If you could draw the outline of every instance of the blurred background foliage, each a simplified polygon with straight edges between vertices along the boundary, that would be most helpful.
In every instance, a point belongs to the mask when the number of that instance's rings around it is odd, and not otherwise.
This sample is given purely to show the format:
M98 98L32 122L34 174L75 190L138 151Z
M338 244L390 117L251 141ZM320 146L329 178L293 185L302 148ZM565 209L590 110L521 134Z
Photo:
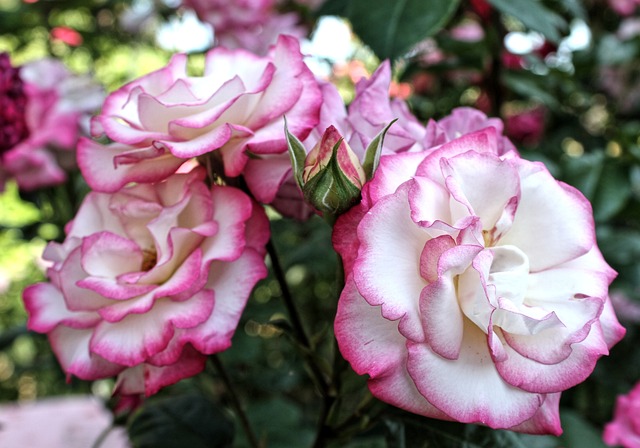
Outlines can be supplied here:
M430 421L393 410L372 399L364 387L365 380L342 366L326 366L326 372L346 371L338 381L340 401L322 402L315 390L312 373L305 371L305 356L318 356L320 366L333 356L332 321L338 293L334 282L338 263L330 243L330 229L318 218L302 223L288 221L271 212L273 239L285 276L318 353L311 354L291 344L289 323L280 297L283 292L273 274L256 287L233 342L233 348L210 362L209 372L164 390L128 420L134 446L162 446L163 434L158 428L178 424L162 411L167 395L180 410L204 405L203 411L191 416L205 426L217 422L207 446L248 446L247 435L227 409L235 398L241 401L258 438L270 447L308 446L313 442L319 412L329 413L328 441L337 434L361 434L349 442L334 438L334 446L366 447L457 446L517 447L601 447L600 431L610 419L616 395L627 392L640 377L640 317L632 311L640 302L640 17L621 17L602 0L517 0L463 1L441 0L393 2L386 0L328 0L317 12L295 6L309 25L323 15L339 15L350 21L354 31L352 56L333 67L328 77L340 87L346 101L353 97L353 85L360 75L372 72L382 58L394 59L396 79L390 94L408 101L414 113L422 120L438 119L460 105L476 107L505 121L506 131L526 158L543 161L555 176L580 189L593 203L599 245L606 259L619 274L611 289L619 316L628 333L584 383L562 394L564 434L562 438L525 436L473 426ZM167 63L173 48L159 45L158 30L186 14L177 2L114 0L0 0L0 51L10 52L14 65L50 55L62 59L73 71L92 74L109 91ZM113 384L109 379L90 383L65 379L44 337L26 331L21 291L27 285L45 278L39 256L47 240L64 238L64 224L70 220L87 189L77 172L68 184L25 195L10 183L0 198L0 401L26 400L52 395L89 392L108 398ZM202 66L202 51L194 51L190 62L195 72ZM423 440L428 433L435 444L417 444L411 440ZM130 14L142 5L151 9L146 14ZM204 396L214 400L216 408L200 403ZM229 393L225 372L239 396ZM521 39L528 45L507 45ZM193 397L193 389L208 392ZM283 9L294 7L291 2L283 2Z

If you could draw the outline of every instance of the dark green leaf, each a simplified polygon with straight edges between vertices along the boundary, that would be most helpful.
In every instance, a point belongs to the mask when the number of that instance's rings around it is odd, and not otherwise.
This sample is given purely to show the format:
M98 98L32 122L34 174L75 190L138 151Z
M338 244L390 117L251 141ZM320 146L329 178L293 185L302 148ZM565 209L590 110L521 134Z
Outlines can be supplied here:
M548 84L546 87L544 82L548 82L548 78L536 76L526 72L508 72L503 74L503 80L506 86L526 98L540 101L551 108L556 109L560 106L556 98L548 89Z
M407 414L400 418L392 418L385 420L389 431L388 444L389 448L531 448L521 440L519 434L510 431L496 430L486 427L475 425L441 421L417 417Z
M602 440L601 432L597 430L587 421L574 411L564 410L561 413L561 418L564 431L560 438L564 446L570 447L591 448L606 448L607 446Z
M631 189L626 171L618 164L609 163L604 165L600 177L597 190L593 199L594 218L598 222L605 221L612 217L624 208L631 194Z
M548 39L557 43L560 41L561 35L558 29L565 29L567 25L564 19L554 12L548 9L541 3L537 0L488 0L491 4L503 13L514 17L522 22L529 29L540 32Z
M431 0L427 3L423 0L348 0L343 13L350 21L354 31L374 52L381 59L395 59L410 50L412 46L429 36L433 35L447 23L458 7L459 0Z
M304 415L299 405L289 400L282 398L274 398L266 400L249 403L247 413L257 435L264 442L264 446L271 448L279 448L302 447L310 446L314 437L314 430L304 425ZM244 435L239 433L237 446L243 447L248 445L243 443Z
M562 3L566 11L568 11L571 15L584 21L588 21L587 15L584 4L579 0L561 0Z
M316 16L332 15L339 16L345 16L346 9L348 5L348 2L344 0L326 0L319 9Z
M166 397L149 400L135 415L128 428L130 440L134 448L173 448L178 447L201 448L217 448L230 447L232 443L234 434L234 424L221 409L200 394L191 393L186 395Z
M570 158L566 160L564 166L565 178L567 182L582 191L592 204L596 221L601 222L608 220L624 208L631 194L631 188L628 174L625 168L616 161L605 157L602 152L587 154L579 158Z
M640 232L633 230L612 228L608 226L598 226L597 233L599 245L606 259L617 264L626 265L636 261L640 256Z

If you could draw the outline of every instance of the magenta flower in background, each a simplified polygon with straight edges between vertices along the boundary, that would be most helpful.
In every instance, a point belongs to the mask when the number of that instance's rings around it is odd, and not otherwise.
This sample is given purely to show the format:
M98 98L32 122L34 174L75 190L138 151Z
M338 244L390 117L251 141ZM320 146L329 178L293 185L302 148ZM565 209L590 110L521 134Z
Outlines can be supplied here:
M621 446L625 448L637 448L640 444L640 382L626 395L621 395L617 399L613 421L607 424L604 429L603 439L609 446Z
M210 189L204 182L204 169L198 168L186 174L176 174L159 183L128 186L114 194L91 192L85 199L76 217L66 228L67 237L62 244L50 242L43 257L52 263L47 273L50 282L29 286L24 293L25 306L29 315L28 328L46 334L66 374L89 380L118 375L116 390L123 395L141 394L152 395L161 388L202 371L206 355L223 351L230 346L232 337L251 290L258 280L265 277L264 248L269 235L268 222L262 209L241 191L230 187L214 186Z
M554 180L542 164L521 159L514 151L504 151L504 142L491 127L453 139L432 150L383 156L375 178L364 186L362 202L341 217L334 228L334 246L344 260L346 284L339 300L335 331L341 352L357 373L369 375L369 388L376 397L400 408L430 417L539 434L560 434L558 407L561 392L585 380L597 362L624 334L608 298L608 286L616 274L603 259L596 245L591 205L576 189Z
M23 140L28 137L29 131L27 127L25 113L27 98L24 88L24 84L19 74L20 69L11 65L10 59L8 53L0 53L0 145L0 154L2 154Z
M544 135L545 121L545 117L546 111L544 106L538 105L538 106L508 114L505 121L506 127L506 132L513 141L530 146L534 146L538 144Z
M229 50L218 46L207 54L204 76L190 77L186 72L186 55L175 55L166 67L132 82L113 93L106 99L102 112L92 123L94 136L105 135L114 142L106 145L87 139L80 141L78 156L80 167L89 185L97 191L113 192L130 182L156 182L175 172L186 160L198 157L205 163L208 157L216 158L214 165L222 160L225 176L234 177L242 174L250 160L265 161L273 154L286 154L283 114L287 116L290 131L300 138L305 138L318 123L321 98L320 89L313 75L303 61L297 40L289 36L281 36L269 57L259 57L243 50ZM249 181L249 187L257 199L263 202L272 200L277 188L270 190Z
M0 177L15 178L19 187L25 191L63 183L67 178L66 172L76 166L75 149L78 139L85 129L90 115L99 108L104 98L103 89L86 77L72 74L60 61L52 59L41 59L26 64L20 68L18 80L16 71L8 68L8 59L5 57L1 68L5 92L15 92L2 94L2 101L6 102L12 95L15 99L4 105L2 132Z

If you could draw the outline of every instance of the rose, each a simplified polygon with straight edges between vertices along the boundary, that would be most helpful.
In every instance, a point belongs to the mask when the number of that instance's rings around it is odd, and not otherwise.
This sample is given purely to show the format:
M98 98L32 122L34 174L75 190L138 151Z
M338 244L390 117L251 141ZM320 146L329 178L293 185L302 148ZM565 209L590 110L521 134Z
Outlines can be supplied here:
M113 143L105 145L86 139L80 142L78 156L81 169L90 186L98 191L113 192L130 182L153 182L161 180L174 172L185 160L197 157L208 160L214 168L222 160L224 167L223 175L233 177L241 175L251 156L256 159L286 152L282 115L286 114L291 132L304 139L318 122L321 94L313 75L303 62L297 40L289 36L281 36L269 57L259 57L242 50L233 51L220 47L211 50L206 57L204 75L200 77L186 76L186 55L176 55L166 67L132 82L110 95L106 100L101 114L93 122L94 136L106 135ZM248 183L255 197L262 201L271 193Z
M28 131L1 155L1 171L5 171L7 176L15 178L20 188L24 190L30 190L62 183L67 179L66 171L76 167L75 150L78 139L87 123L90 114L99 108L104 97L102 89L87 77L72 74L61 61L45 58L28 63L20 68L20 80L23 85L26 102L20 107Z
M576 189L554 180L542 164L521 159L513 151L501 155L495 128L490 128L455 139L431 151L383 156L374 178L362 188L363 201L340 218L334 229L334 246L344 260L346 284L339 301L335 330L340 350L357 373L370 375L369 386L374 396L394 405L425 416L533 433L561 433L558 408L560 392L584 380L592 371L598 358L622 337L624 330L617 321L607 295L608 286L615 274L603 259L595 243L594 224L589 203Z
M640 446L640 381L628 394L619 396L616 403L615 412L613 421L607 424L604 429L603 438L606 443L611 446L618 445L628 448L632 448Z
M47 270L50 282L33 285L24 291L24 302L29 315L28 328L47 334L63 369L70 375L89 380L118 375L117 389L121 394L154 393L159 389L202 370L206 355L222 351L228 347L250 292L257 281L265 276L264 247L268 238L268 222L263 211L242 192L230 187L213 186L210 190L203 181L205 170L198 169L186 174L177 174L160 183L129 186L114 194L92 192L85 199L76 217L67 228L67 237L62 244L50 243L43 257L54 264Z

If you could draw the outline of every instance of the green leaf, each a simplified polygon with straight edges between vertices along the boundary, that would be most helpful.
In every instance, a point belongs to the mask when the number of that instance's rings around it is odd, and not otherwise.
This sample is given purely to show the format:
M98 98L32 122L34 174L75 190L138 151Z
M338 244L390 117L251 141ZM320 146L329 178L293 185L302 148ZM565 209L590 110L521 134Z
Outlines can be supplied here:
M604 165L600 177L597 190L593 199L593 203L594 217L597 222L603 222L614 216L624 208L631 194L631 189L629 181L629 177L624 169L618 164L609 163Z
M346 0L326 0L321 6L317 12L318 17L326 15L345 16L345 12L348 5Z
M533 99L541 101L546 105L553 109L557 109L560 107L556 97L549 92L548 77L534 75L523 71L519 72L505 72L503 75L503 81L508 88L528 99Z
M380 59L394 59L399 57L410 50L412 46L443 28L456 11L460 0L397 0L393 1L385 0L347 0L342 13L351 23L354 31L365 44L369 46Z
M628 171L619 162L605 157L602 152L588 153L579 158L570 158L566 160L564 166L565 178L567 182L582 191L585 196L592 202L594 217L597 222L602 222L611 218L623 209L631 195L631 188Z
M265 447L272 448L280 448L303 447L311 446L315 433L315 422L306 422L304 413L300 405L288 399L275 397L274 398L248 403L247 413L255 431ZM239 432L236 446L243 447L249 446L244 442L244 435Z
M532 447L522 441L519 434L510 431L496 430L482 426L442 421L416 417L406 414L399 418L385 419L389 431L388 448L528 448Z
M371 180L379 164L381 154L384 142L384 138L388 130L398 119L394 119L377 135L373 139L370 143L365 152L362 167L367 181Z
M492 5L503 13L514 17L522 22L529 29L540 32L548 39L556 43L559 43L561 36L559 29L567 29L567 23L561 16L550 10L537 0L488 0Z
M597 227L598 242L603 254L607 260L620 265L628 265L635 262L640 256L640 232L635 230L615 228L610 226L602 226Z
M607 446L602 440L601 433L575 411L565 410L561 410L561 419L564 431L560 438L564 446L586 448L606 448Z
M205 398L200 394L190 393L179 396L172 396L149 400L134 416L128 427L129 437L134 448L173 448L178 447L201 448L216 448L231 447L234 434L234 425L224 412L213 403Z

